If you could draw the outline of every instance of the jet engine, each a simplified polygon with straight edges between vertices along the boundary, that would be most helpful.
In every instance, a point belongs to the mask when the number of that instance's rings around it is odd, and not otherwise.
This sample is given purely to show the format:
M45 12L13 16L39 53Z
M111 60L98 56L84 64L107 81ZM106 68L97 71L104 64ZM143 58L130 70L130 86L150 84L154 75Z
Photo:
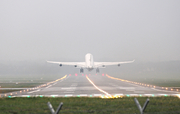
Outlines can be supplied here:
M120 64L117 65L120 66Z
M61 67L62 65L63 64L58 65Z
M74 65L74 67L77 67L77 65Z

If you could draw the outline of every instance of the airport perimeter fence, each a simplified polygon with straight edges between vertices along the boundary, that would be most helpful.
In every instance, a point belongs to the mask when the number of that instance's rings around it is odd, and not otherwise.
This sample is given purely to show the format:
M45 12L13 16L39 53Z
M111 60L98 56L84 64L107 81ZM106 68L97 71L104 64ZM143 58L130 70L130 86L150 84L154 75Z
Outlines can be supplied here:
M49 104L51 104L53 109L55 113L59 106L59 114L61 113L72 114L84 114L88 113L97 114L142 114L143 113L140 113L140 109L143 110L144 107L144 114L180 114L180 99L177 97L173 97L169 96L167 97L136 97L138 102L141 106L142 107L138 109L138 104L135 99L135 97L130 97L114 98L110 99L94 98L90 98L84 97L80 98L75 97L65 98L64 97L60 98L45 98L47 97L42 98L38 97L26 98L1 98L0 101L0 114L51 114L50 108ZM147 103L147 107L143 104ZM148 100L149 98L149 102L148 104Z

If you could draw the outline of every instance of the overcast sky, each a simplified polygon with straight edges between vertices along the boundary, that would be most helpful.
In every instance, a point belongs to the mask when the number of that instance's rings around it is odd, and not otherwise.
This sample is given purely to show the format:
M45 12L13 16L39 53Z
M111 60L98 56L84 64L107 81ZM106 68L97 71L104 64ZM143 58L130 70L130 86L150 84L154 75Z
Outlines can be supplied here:
M137 59L135 61L165 61L180 60L180 0L99 0L28 0L0 0L0 61L10 61L49 60L84 61L84 57L86 53L92 53L95 61L120 61Z

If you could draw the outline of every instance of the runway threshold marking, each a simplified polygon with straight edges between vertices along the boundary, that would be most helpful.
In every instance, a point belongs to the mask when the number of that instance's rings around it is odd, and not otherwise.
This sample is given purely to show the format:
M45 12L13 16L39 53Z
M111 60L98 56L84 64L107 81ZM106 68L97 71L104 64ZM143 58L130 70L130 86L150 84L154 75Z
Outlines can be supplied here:
M101 92L102 92L107 95L111 95L109 93L97 87L88 77L87 75L86 77L91 84L97 89Z

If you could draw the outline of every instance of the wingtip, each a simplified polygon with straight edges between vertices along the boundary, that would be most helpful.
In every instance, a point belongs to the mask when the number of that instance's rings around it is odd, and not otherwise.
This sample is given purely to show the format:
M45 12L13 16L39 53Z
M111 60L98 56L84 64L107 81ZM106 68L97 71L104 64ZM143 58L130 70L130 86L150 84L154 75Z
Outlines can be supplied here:
M46 60L47 63L51 62L47 60Z

